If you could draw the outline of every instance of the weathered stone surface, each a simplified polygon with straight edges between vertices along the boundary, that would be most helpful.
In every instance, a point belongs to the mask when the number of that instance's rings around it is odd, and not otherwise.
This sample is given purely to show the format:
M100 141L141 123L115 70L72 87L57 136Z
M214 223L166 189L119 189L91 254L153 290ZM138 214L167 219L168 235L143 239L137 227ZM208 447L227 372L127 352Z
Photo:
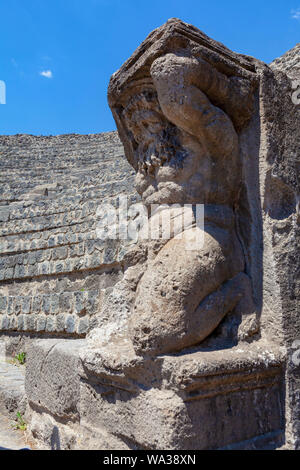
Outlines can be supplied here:
M242 349L237 347L222 351L200 351L195 349L184 355L162 356L153 360L143 360L134 354L128 343L121 338L109 347L92 351L84 357L84 375L81 384L81 415L82 423L91 435L97 435L101 446L105 446L107 436L102 437L104 429L111 434L110 444L112 449L122 449L125 444L130 449L206 449L224 447L233 442L237 446L259 434L270 444L273 438L277 446L284 441L284 433L282 428L284 406L282 384L282 357L262 343L255 346L245 345Z
M78 420L79 412L79 351L83 344L82 340L67 341L59 339L48 339L34 342L29 348L27 354L27 361L30 366L27 370L26 377L26 392L30 405L34 410L49 411L58 418L73 421Z
M300 42L296 46L287 52L282 56L276 59L270 64L271 68L275 68L283 72L291 77L293 76L299 79L300 67Z
M299 448L299 364L296 360L300 337L299 308L299 107L291 100L297 77L298 46L268 66L255 59L234 53L190 25L173 18L152 33L112 78L109 87L109 101L128 160L136 172L136 189L148 209L152 203L179 204L176 208L165 207L149 216L150 226L158 221L162 233L165 221L171 213L171 237L149 241L141 234L137 242L94 240L96 205L99 199L118 205L116 197L121 192L128 194L133 202L140 199L133 189L133 174L122 157L123 151L115 134L82 137L74 136L43 139L21 136L0 139L4 149L6 178L3 182L1 201L0 315L8 352L28 349L26 381L28 429L39 447L55 449L233 449ZM9 153L9 144L16 141L21 152L29 148L43 169L43 145L51 142L54 152L42 173L32 172L25 192L9 178L11 165L20 150ZM191 211L181 240L177 223L185 204L204 204L204 245L196 250L186 250L186 238L194 230L195 220ZM56 162L72 163L74 167L66 182ZM61 140L67 145L62 158L57 160L56 146ZM40 176L52 171L55 179L47 183ZM47 335L66 338L42 339ZM97 152L100 148L105 152L100 159Z
M283 56L281 61L275 60L271 65L273 77L266 76L262 84L262 103L264 110L264 130L267 144L264 173L265 178L264 193L264 226L266 245L266 257L270 253L273 266L273 282L269 293L267 307L272 308L276 307L276 315L280 316L283 341L288 350L286 377L287 411L286 434L288 445L292 448L300 449L300 374L299 363L293 359L295 352L299 350L300 328L300 311L299 307L300 283L299 279L300 263L299 249L300 231L299 201L300 189L299 181L300 167L300 102L296 103L293 99L295 93L299 95L300 87L299 43L296 47ZM269 299L275 295L277 305Z
M300 249L293 244L298 236L296 231L297 169L299 155L298 140L291 144L289 136L295 125L285 117L282 123L277 114L283 108L289 115L291 104L291 89L288 84L280 92L279 87L289 79L256 60L234 54L190 26L173 19L150 35L135 53L111 79L108 97L128 159L136 171L136 187L146 205L154 203L205 204L205 241L203 251L188 252L176 237L157 246L146 242L148 257L142 278L137 278L135 294L129 298L130 313L121 333L111 324L108 337L96 329L89 337L90 348L81 352L85 372L82 388L82 419L91 436L103 436L103 445L133 448L250 448L280 446L283 440L297 448L297 420L289 408L297 399L297 377L288 377L289 401L285 403L285 380L283 375L288 334L294 340L299 332L295 285L287 273L285 261L279 261L272 240L274 219L291 222L291 246L283 237L282 242L289 245L288 253L295 258ZM291 296L288 307L279 286L285 286ZM110 423L111 442L103 430L108 415ZM273 174L281 168L282 177L272 182ZM291 114L296 123L299 116L296 106ZM287 148L295 149L293 157L284 154ZM171 419L160 420L158 409ZM194 350L183 349L203 341ZM181 350L180 355L160 355ZM97 418L93 419L90 409L96 410ZM291 323L284 327L284 317Z
M27 435L33 437L39 448L55 450L77 448L79 447L80 437L79 423L80 419L80 351L84 345L84 340L43 339L31 343L27 353L27 369L25 386L28 403L26 418L29 424Z
M5 361L5 355L0 358L0 415L8 417L15 421L17 412L24 413L26 408L27 401L26 398L24 385L25 377L25 372L24 367L9 363ZM1 441L0 446L1 448Z

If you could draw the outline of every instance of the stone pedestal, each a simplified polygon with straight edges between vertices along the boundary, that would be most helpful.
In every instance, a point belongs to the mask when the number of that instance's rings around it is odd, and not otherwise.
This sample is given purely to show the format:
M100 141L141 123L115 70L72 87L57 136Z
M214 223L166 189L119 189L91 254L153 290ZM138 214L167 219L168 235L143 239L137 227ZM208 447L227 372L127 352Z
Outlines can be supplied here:
M182 450L230 448L256 448L279 447L284 441L284 415L285 415L283 358L276 347L260 343L255 346L245 345L221 351L208 351L195 349L179 354L141 361L127 348L120 344L119 353L115 352L109 348L100 352L85 351L84 372L81 382L81 423L85 426L90 445L114 449L175 449Z

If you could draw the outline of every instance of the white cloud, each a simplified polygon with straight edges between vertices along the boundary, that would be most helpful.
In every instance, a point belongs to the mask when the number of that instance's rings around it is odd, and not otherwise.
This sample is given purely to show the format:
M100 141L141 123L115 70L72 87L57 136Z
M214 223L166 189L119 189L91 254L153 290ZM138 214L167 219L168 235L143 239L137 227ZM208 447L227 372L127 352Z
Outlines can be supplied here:
M293 9L291 12L292 18L298 20L300 20L300 7L297 9Z
M41 72L40 71L40 75L46 78L47 78L51 79L53 76L52 71L50 70L46 70Z

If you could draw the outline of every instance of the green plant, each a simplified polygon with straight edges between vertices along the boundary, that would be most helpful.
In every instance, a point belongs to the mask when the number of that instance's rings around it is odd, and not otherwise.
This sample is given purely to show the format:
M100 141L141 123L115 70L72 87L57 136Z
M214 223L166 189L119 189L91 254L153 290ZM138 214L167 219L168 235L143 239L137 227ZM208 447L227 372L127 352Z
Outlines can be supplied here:
M19 430L24 431L27 429L27 424L24 419L21 413L18 411L16 415L16 423L14 424L14 428Z
M26 361L26 353L24 352L20 352L22 353L18 353L15 357L15 360L19 362L19 364L24 365Z

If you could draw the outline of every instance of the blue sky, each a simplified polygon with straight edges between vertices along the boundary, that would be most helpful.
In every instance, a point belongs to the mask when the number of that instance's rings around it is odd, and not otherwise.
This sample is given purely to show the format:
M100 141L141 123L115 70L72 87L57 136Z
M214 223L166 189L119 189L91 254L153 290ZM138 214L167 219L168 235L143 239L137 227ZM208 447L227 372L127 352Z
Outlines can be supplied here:
M107 103L106 92L110 75L118 69L150 32L171 17L177 17L196 26L213 38L222 42L234 51L253 56L268 63L294 46L300 39L300 0L254 0L250 1L234 0L151 0L147 2L135 0L0 0L0 79L6 83L6 105L0 104L0 134L28 133L42 135L69 133L97 133L116 129Z

